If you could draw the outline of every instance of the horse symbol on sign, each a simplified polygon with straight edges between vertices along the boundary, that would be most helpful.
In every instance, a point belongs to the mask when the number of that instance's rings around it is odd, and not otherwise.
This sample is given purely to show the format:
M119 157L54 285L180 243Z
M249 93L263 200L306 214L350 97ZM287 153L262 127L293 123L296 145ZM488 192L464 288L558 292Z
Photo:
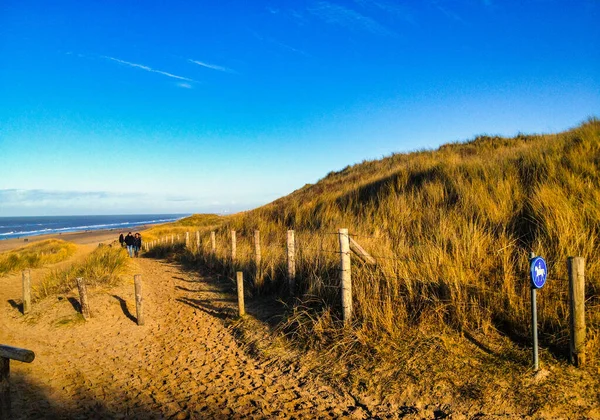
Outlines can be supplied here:
M545 270L545 269L541 267L541 264L537 264L539 265L535 266L536 279L541 277L545 276L546 271Z
M532 283L532 287L537 288L541 288L545 284L547 276L547 268L546 263L544 259L540 257L535 257L531 262L530 271L530 275Z

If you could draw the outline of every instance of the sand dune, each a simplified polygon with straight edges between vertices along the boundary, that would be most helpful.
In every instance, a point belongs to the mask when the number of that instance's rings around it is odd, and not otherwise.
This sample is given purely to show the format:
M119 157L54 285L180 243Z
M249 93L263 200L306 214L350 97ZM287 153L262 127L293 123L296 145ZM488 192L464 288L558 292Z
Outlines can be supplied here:
M76 312L77 300L75 295L47 299L36 306L32 314L23 317L16 308L5 303L10 299L19 300L18 274L2 280L10 282L13 287L3 287L0 292L1 312L3 318L0 343L33 349L37 356L32 364L12 363L12 398L15 419L50 417L111 418L322 418L341 417L366 418L373 414L358 406L349 395L320 384L297 366L285 369L252 358L245 353L223 321L235 315L235 300L217 289L214 282L195 273L187 273L174 266L148 259L135 260L136 271L143 275L146 325L140 328L135 321L135 303L132 282L115 289L91 291L90 303L94 318L86 322L81 320Z

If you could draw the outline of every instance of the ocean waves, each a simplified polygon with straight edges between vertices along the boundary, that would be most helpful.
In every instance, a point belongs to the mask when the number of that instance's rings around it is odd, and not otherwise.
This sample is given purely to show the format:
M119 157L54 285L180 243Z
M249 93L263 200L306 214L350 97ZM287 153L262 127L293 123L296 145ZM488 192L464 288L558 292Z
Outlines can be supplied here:
M144 225L173 222L187 216L178 214L168 215L127 215L95 216L51 216L35 218L31 217L0 218L0 239L4 239L61 233L100 230L124 230Z

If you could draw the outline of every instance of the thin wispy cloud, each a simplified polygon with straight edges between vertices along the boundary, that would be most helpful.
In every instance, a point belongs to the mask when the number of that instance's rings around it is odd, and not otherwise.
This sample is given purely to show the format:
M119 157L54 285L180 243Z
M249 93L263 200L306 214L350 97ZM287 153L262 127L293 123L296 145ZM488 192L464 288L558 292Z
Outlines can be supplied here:
M353 0L356 4L365 8L373 8L378 9L397 18L399 18L411 24L416 25L416 21L412 12L408 7L398 4L382 0Z
M317 2L315 6L308 9L308 11L327 23L341 26L353 29L365 30L374 34L380 35L392 36L396 34L375 20L356 11L337 4L326 2Z
M183 88L187 89L191 89L194 87L191 84L182 82L183 83L177 83L177 86Z
M189 202L194 200L195 198L191 196L165 194L129 193L102 191L80 191L58 190L34 189L0 189L0 201L6 207L21 206L27 207L32 206L54 205L65 206L76 204L93 204L115 202L140 202L163 201Z
M305 26L308 22L304 15L300 12L296 10L292 9L282 9L282 10L270 7L266 7L266 11L270 14L274 16L286 18L294 21L297 25L301 26Z
M151 67L140 64L130 62L115 58L115 57L106 56L102 56L103 58L114 61L121 64L135 68L138 68L146 71L163 75L172 78L180 80L184 80L190 82L197 82L193 79L177 75L163 71L151 68Z
M313 57L312 55L300 49L296 48L284 43L269 37L265 37L259 34L254 31L250 31L254 37L261 41L274 45L286 51L290 52L307 57Z
M461 16L459 15L455 12L443 5L439 2L435 0L430 2L432 3L431 4L439 11L447 17L451 19L464 24L465 23Z
M199 65L199 66L214 70L229 73L235 73L235 71L231 69L226 67L208 63L197 60L189 59L188 61L195 64Z
M67 206L75 204L104 202L114 200L138 200L144 195L137 193L131 194L115 193L103 191L67 191L36 189L0 189L0 200L6 208L19 206L22 207L30 207L50 205Z

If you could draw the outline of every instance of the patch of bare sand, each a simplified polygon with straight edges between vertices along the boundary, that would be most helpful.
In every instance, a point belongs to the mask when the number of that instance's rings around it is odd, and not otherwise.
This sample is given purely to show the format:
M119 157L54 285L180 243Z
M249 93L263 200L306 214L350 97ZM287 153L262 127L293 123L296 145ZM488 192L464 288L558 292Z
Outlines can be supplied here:
M138 272L143 275L146 326L140 327L135 324L135 304L132 281L111 290L90 290L90 303L94 318L86 322L75 312L76 295L47 299L36 306L32 314L24 317L6 301L19 296L5 290L0 291L1 315L7 321L0 332L0 342L36 351L36 360L30 364L12 362L12 400L16 419L48 417L111 418L327 418L338 417L369 418L369 414L344 392L324 386L307 376L298 374L298 368L285 369L251 358L238 345L223 319L235 314L235 300L215 288L213 284L193 273L185 273L173 266L147 259L134 260Z

